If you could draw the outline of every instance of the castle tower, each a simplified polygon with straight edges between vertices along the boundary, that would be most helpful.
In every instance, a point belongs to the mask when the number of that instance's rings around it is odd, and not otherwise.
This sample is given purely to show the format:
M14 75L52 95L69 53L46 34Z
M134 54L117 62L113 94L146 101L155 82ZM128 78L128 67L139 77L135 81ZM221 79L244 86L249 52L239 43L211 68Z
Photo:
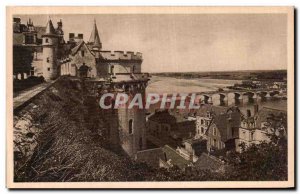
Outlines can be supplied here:
M136 107L131 108L118 109L118 114L121 128L123 129L119 130L121 145L123 149L129 156L134 157L137 152L146 149L146 110L142 108ZM125 89L125 93L129 95L129 103L137 94L142 96L143 102L145 99L145 92L148 80L148 79L144 80L137 80L124 86L129 89ZM130 103L126 106L127 108ZM142 103L145 104L145 102Z
M58 36L55 32L51 19L50 18L47 24L46 29L44 36L43 34L42 36L43 56L43 76L45 79L46 80L51 80L56 78L58 73L57 68L57 54L58 40Z
M140 79L129 81L112 82L107 92L114 93L115 97L119 94L124 94L128 95L129 99L127 103L121 107L114 109L114 108L103 110L109 121L107 126L109 127L109 133L110 145L112 149L119 147L130 157L134 157L137 152L146 149L146 110L137 106L131 108L129 105L133 98L137 95L141 95L144 105L145 103L145 93L147 85L148 78ZM112 98L110 102L113 107L115 102L116 98Z

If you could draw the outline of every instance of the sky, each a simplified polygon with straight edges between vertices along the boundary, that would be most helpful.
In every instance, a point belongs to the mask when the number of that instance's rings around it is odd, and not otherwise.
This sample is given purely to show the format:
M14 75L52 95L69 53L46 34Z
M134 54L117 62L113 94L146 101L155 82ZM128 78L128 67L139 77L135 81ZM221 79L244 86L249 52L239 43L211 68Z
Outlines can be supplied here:
M102 44L103 50L118 50L139 52L143 52L143 57L142 72L194 72L217 71L260 70L266 70L287 69L287 16L284 14L172 14L128 14L68 15L43 15L18 15L21 19L22 23L26 23L30 16L35 26L46 26L49 16L56 28L56 22L62 19L65 36L65 40L68 40L68 34L72 32L84 34L84 40L88 41L93 26L94 18L96 21Z

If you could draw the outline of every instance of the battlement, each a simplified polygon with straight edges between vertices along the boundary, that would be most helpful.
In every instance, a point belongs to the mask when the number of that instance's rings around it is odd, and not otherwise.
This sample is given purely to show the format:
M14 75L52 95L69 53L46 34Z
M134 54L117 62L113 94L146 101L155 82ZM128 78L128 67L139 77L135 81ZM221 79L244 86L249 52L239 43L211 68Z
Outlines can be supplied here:
M131 51L100 51L100 53L105 60L138 60L142 61L142 53L138 52L135 53Z
M76 37L75 34L76 33L69 33L69 41L72 42L76 41L77 42L81 40L83 40L83 34L82 33L78 33Z

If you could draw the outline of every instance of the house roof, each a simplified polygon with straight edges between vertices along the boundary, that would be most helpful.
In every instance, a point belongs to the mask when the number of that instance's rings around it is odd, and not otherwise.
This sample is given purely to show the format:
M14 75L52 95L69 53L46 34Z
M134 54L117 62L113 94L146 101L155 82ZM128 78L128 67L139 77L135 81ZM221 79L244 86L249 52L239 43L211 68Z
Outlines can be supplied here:
M170 161L170 163L177 166L181 169L183 169L187 166L191 164L191 162L185 159L177 153L174 149L167 145L165 145L162 149L163 153L165 154L166 158L161 158L164 160Z
M223 163L219 160L216 158L212 156L210 156L206 153L203 152L199 157L197 161L194 163L194 167L197 169L206 170L211 170L216 171L220 169L223 165Z
M153 114L154 115L149 116L148 120L154 121L160 123L165 123L172 124L176 123L176 118L172 115L170 114L168 110L161 110L163 111L158 111Z
M258 119L258 126L260 126L262 122L269 122L273 128L279 127L283 125L286 129L287 125L286 119L287 117L287 111L285 110L281 110L273 108L268 107L264 107L259 110L257 115Z
M136 154L136 160L139 162L144 162L148 164L150 166L155 167L159 167L159 159L163 159L164 158L164 154L163 153L162 148L152 148L154 149L150 149L139 151Z
M228 128L228 124L232 125L230 126L229 127L239 127L240 125L240 113L239 109L234 107L228 108L225 107L225 110L223 107L221 108L214 106L211 110L213 114L212 119L209 124L205 133L207 136L209 130L212 126L216 126L216 127L219 131L221 136L221 140L224 142L228 140Z
M196 139L192 138L191 138L183 140L183 143L186 142L192 145L201 143L202 142L207 140L205 140L201 137Z
M94 55L94 53L90 51L90 50L86 44L83 40L81 40L75 45L76 46L71 49L71 53L73 56L79 51L82 46L86 46L87 50L93 55Z
M232 108L230 108L222 106L217 106L209 104L203 104L205 105L201 105L201 107L197 110L196 115L197 116L205 117L207 113L207 112L211 112L216 115L219 115L223 113L228 113L226 112Z

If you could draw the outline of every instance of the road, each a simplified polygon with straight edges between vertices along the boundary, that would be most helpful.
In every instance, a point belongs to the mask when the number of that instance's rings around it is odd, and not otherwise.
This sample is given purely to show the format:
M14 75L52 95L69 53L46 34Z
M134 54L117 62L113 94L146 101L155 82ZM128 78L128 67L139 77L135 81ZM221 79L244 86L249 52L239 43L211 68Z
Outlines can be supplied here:
M15 95L13 99L13 104L14 110L17 109L23 105L31 99L43 91L55 82L55 80L53 81L42 83L40 84L24 90Z

